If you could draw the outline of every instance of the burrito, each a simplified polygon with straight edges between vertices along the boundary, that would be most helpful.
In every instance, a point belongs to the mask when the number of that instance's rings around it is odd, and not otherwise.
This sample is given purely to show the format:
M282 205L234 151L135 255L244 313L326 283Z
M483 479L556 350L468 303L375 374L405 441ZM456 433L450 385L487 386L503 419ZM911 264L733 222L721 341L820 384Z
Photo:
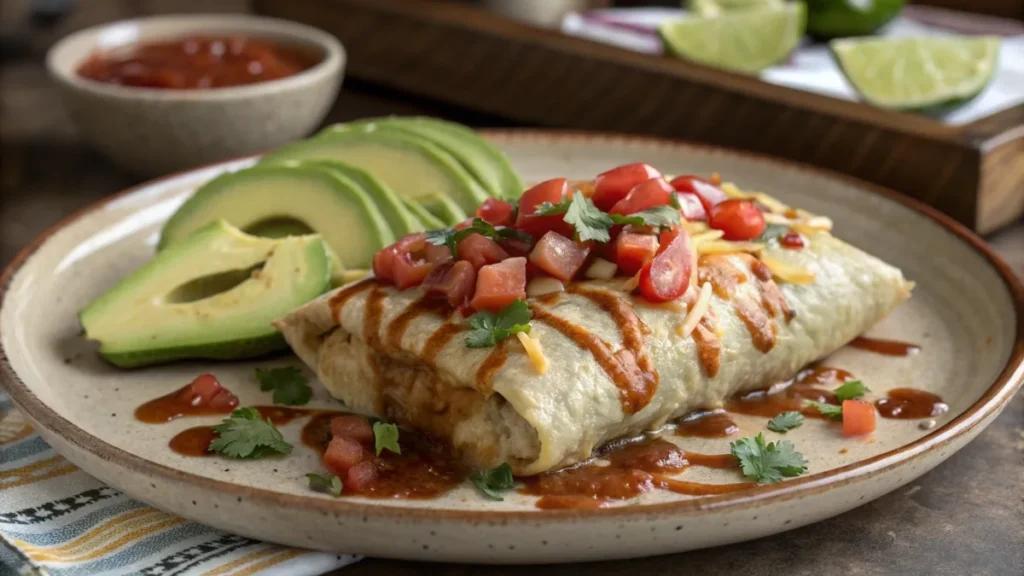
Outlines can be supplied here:
M645 275L602 277L581 271L559 282L562 289L524 298L530 312L529 333L503 339L488 347L468 347L471 310L456 306L419 285L400 289L392 278L372 277L334 290L275 322L300 359L310 366L330 393L353 411L393 421L449 442L469 465L487 469L507 462L516 475L532 475L582 462L604 443L660 427L693 411L720 407L728 397L790 378L804 366L835 351L876 323L910 295L912 286L897 269L831 235L829 220L791 209L764 195L755 196L723 185L728 194L757 207L771 226L799 236L799 250L764 231L756 239L729 241L707 221L689 220L684 207L678 233L687 238L693 265L685 292L673 301L656 301L636 287ZM573 237L579 246L585 245L579 224ZM591 250L580 270L598 259ZM485 279L485 270L480 268L477 289ZM520 203L520 214L534 208Z

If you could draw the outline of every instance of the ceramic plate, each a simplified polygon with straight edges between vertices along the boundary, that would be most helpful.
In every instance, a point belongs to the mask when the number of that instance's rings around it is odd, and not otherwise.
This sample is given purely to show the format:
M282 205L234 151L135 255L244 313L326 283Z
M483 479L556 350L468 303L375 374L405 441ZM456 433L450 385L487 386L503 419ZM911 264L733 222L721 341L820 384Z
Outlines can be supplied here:
M246 404L270 402L254 382L253 367L298 363L291 357L244 363L186 363L126 372L105 365L82 337L75 313L152 255L161 225L197 186L223 171L238 169L253 160L235 161L172 176L137 187L65 220L18 256L0 281L0 372L14 399L48 442L75 464L138 499L187 518L250 537L304 547L410 559L486 562L556 562L631 557L682 551L766 536L836 515L900 487L934 467L973 439L995 418L1024 379L1023 290L1006 267L971 233L930 209L854 181L809 168L739 153L650 139L574 134L512 131L490 133L528 182L559 176L584 179L615 165L643 160L673 174L718 172L744 188L761 190L790 203L834 218L836 235L902 268L917 285L913 297L868 334L919 344L922 352L910 357L889 357L847 347L825 362L856 374L878 394L895 387L915 387L940 394L951 409L928 431L916 421L882 420L870 439L845 439L822 421L811 421L786 435L809 460L810 474L790 481L719 496L688 498L658 491L607 509L588 511L539 511L532 497L511 494L502 502L485 501L468 485L434 501L376 501L353 498L335 499L309 491L304 474L319 470L316 453L299 446L289 458L245 461L177 456L166 445L178 430L219 419L180 419L164 425L144 425L132 419L135 406L184 385L200 372L211 371ZM728 440L678 439L688 450L711 453L728 452ZM736 471L690 469L687 480L735 483ZM736 416L743 437L764 430L764 418ZM285 435L295 441L301 420L282 427ZM313 405L332 405L323 393Z

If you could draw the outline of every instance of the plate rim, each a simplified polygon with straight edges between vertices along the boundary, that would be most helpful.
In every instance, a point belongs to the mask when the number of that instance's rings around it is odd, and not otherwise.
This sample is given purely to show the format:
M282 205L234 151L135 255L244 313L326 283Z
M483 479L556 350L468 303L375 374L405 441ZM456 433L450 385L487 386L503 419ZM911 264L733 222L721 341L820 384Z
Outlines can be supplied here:
M493 140L541 140L555 143L568 141L614 143L700 152L737 157L789 171L801 172L846 183L900 204L938 224L980 254L997 273L1009 293L1017 321L1015 337L1007 363L981 397L958 416L919 439L873 457L837 468L773 484L760 485L741 492L651 504L636 504L588 510L465 510L351 502L316 496L290 494L217 480L155 462L110 444L70 422L39 399L15 371L0 340L0 383L24 415L83 451L137 473L248 499L253 502L341 515L356 515L398 518L480 522L499 522L576 521L595 517L612 518L710 513L752 508L813 494L868 478L908 462L967 433L986 418L1002 410L1024 383L1024 285L1005 261L974 232L931 206L892 190L833 170L754 152L661 137L589 131L503 128L481 130L482 134ZM86 206L59 220L18 252L0 275L0 312L4 309L15 275L52 235L91 213L140 190L204 170L256 158L259 154L229 159L176 172L132 186Z

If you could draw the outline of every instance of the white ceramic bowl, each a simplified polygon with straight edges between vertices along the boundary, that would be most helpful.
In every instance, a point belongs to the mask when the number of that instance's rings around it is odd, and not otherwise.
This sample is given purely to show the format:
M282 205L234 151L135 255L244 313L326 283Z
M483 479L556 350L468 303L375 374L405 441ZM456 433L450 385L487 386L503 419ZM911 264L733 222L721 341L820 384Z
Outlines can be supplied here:
M332 105L342 80L346 56L342 45L333 36L315 28L283 20L244 15L173 15L115 22L79 31L62 39L47 54L48 71L61 88L75 122L85 138L110 159L128 171L142 175L156 175L252 153L261 152L309 134L319 124ZM132 87L102 83L77 76L77 69L91 54L132 44L179 38L194 34L256 37L307 51L317 56L317 64L301 73L282 79L228 88L175 90Z

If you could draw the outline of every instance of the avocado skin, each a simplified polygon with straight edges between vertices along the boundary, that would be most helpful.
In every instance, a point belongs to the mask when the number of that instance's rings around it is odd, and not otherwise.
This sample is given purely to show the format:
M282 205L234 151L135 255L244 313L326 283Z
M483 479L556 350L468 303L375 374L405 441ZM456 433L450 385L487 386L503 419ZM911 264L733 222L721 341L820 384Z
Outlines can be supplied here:
M228 360L257 357L288 349L281 334L270 324L273 320L330 289L331 275L329 249L323 240L306 236L274 241L246 235L223 220L217 220L200 228L179 244L159 254L79 312L78 318L86 333L86 338L100 341L99 353L106 361L120 368L132 368L193 358ZM276 273L268 280L248 279L224 292L236 290L241 294L243 285L256 286L255 301L241 301L241 306L255 307L251 314L267 314L265 328L242 327L237 337L230 335L231 328L220 331L220 337L210 337L211 323L195 322L195 336L181 337L181 324L176 327L179 341L172 345L160 342L151 348L148 337L121 339L116 345L109 344L122 324L130 330L137 330L132 319L143 318L156 322L151 329L152 334L159 334L163 323L204 316L202 308L187 309L221 294L211 295L191 303L175 304L178 314L168 314L161 304L149 304L153 313L146 313L147 307L135 308L133 302L158 300L199 276L218 273L207 270L205 274L188 274L196 266L195 259L216 259L218 246L228 253L247 252L238 258L249 258L235 266L227 263L219 268L228 270L248 268L255 256L271 253L261 270L266 274ZM171 266L181 266L184 271L172 284L154 289L149 285L160 282L160 271ZM305 262L308 273L297 278L288 274L296 264L289 260L276 261L277 269L270 266L280 254L288 254ZM224 322L231 322L233 313L238 313L239 307L226 308ZM261 284L278 290L266 297L270 289L258 290ZM281 247L286 244L293 246L291 253ZM282 277L294 283L274 281ZM118 323L119 315L130 320ZM180 342L184 339L194 339L196 343ZM224 326L213 324L215 330Z

